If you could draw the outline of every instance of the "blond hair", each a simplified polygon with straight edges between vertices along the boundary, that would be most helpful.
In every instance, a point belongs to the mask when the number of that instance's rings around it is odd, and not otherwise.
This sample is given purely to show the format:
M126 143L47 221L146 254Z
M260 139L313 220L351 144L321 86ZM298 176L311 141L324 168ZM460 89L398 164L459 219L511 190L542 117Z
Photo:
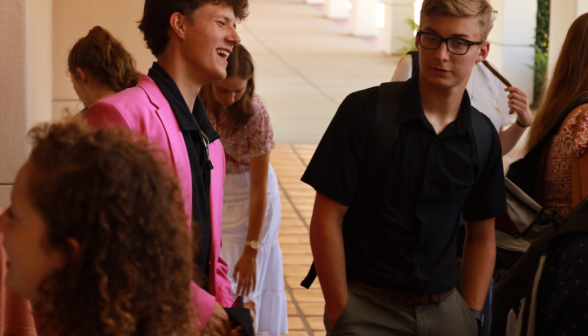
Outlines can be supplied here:
M458 18L469 17L476 16L480 34L480 41L486 41L491 27L491 21L493 10L492 6L485 0L424 0L421 10L420 19L422 23L424 17L436 14Z

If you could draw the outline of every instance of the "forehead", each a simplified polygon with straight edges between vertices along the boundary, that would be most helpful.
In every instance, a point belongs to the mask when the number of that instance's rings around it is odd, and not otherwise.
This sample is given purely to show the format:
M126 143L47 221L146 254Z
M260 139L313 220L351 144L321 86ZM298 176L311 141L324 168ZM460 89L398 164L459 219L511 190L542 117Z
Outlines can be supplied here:
M476 16L459 17L455 17L438 14L433 14L431 15L423 15L420 25L420 30L426 32L431 32L436 33L444 37L453 37L462 38L474 41L478 40L480 36L480 29L477 18Z
M208 18L217 16L224 17L229 20L234 21L236 20L234 12L233 7L228 5L224 2L216 4L212 2L208 2L201 6L196 9L192 15L192 17L196 19L203 18Z

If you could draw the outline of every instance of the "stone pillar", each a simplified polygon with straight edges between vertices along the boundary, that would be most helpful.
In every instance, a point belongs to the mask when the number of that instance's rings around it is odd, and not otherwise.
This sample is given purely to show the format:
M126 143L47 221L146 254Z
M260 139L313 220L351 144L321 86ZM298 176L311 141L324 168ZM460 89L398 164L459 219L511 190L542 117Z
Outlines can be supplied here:
M337 19L344 19L349 17L349 7L348 9L349 0L325 0L324 9L324 13L328 18Z
M0 138L0 207L5 208L10 204L10 193L15 176L21 166L27 158L29 147L26 135L29 129L37 123L51 120L51 106L52 46L51 42L52 26L52 1L46 0L1 0L0 5L0 58L0 79Z
M374 36L378 34L378 28L376 24L377 18L377 10L378 0L350 0L351 7L349 13L350 28L353 35L360 36Z
M529 66L534 64L534 60L535 48L534 49L537 6L537 0L519 0L515 1L507 0L491 0L493 8L499 12L493 28L488 38L490 42L490 51L488 59L513 85L519 88L527 94L529 101L533 101L533 71Z
M551 0L550 13L550 19L549 60L548 74L550 78L569 29L574 20L581 15L588 12L588 0Z
M408 19L414 19L414 14L415 10L414 6L415 0L384 0L385 10L385 15L384 26L381 30L382 46L384 51L388 54L392 54L407 46L407 42L404 40L414 40L414 32L410 25L407 22Z

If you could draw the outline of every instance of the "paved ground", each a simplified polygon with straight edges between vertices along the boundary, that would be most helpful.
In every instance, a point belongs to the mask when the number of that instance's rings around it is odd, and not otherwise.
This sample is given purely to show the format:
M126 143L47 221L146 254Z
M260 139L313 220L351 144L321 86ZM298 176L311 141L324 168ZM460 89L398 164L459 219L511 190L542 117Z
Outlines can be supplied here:
M386 55L364 40L350 35L341 24L324 17L318 9L299 0L250 0L250 16L238 29L244 46L252 53L256 67L256 91L267 103L277 142L288 144L317 144L340 103L351 92L378 85L390 79L394 71L398 58Z
M282 203L282 221L280 229L279 238L283 256L286 291L288 302L289 328L291 336L305 336L310 335L321 336L325 334L322 318L324 310L324 302L318 279L308 291L299 285L306 274L312 262L312 258L308 232L314 199L314 190L299 180L316 147L312 145L278 145L272 153L271 161L277 175L280 186Z

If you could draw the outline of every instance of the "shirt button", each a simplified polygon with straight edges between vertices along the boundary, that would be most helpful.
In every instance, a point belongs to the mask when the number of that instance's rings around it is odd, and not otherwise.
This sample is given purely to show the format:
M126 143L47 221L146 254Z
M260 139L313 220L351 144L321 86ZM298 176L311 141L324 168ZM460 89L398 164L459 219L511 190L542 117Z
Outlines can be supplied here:
M416 268L416 273L419 274L421 273L421 269L420 268Z
M421 241L423 243L425 243L426 239L424 238L422 238Z
M437 143L438 143L438 139L435 139L434 142Z
M420 207L418 210L419 213L422 213L423 211L422 207L421 209Z
M430 179L433 177L430 175L428 175L427 178Z

